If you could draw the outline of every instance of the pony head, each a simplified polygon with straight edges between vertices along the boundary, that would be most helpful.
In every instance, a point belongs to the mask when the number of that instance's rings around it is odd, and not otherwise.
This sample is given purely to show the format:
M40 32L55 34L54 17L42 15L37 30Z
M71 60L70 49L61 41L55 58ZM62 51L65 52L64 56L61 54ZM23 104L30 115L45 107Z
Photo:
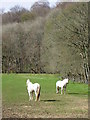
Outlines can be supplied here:
M65 84L68 84L69 81L68 78L66 78L63 80Z
M65 80L67 84L69 81L69 79L67 78Z
M28 83L31 81L28 79L27 79L26 84L28 87Z

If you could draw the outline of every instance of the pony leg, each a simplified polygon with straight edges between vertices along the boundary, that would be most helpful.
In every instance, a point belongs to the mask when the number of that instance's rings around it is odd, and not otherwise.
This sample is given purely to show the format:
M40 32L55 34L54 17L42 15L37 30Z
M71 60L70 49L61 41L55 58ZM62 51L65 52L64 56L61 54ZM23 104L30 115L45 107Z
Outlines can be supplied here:
M29 102L31 99L30 92L28 92L29 96Z
M33 100L33 91L31 94L31 100Z
M37 94L35 90L35 94L36 98L35 101L37 101Z
M66 85L64 88L64 96L66 92Z
M41 100L38 98L40 97L37 91L36 96L36 100L35 101Z
M36 96L36 101L38 101L38 93Z
M61 96L63 92L63 87L61 87Z
M39 96L36 94L36 98L35 101L39 100L38 99L37 97Z
M56 86L56 92L58 95L59 91L59 86Z

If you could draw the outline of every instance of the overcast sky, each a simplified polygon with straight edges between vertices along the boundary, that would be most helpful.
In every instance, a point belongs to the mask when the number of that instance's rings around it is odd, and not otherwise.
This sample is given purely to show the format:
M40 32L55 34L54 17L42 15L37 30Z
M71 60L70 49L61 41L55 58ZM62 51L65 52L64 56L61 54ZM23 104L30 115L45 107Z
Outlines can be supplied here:
M10 10L10 8L15 7L13 6L18 5L25 8L30 10L30 7L37 1L39 0L0 0L0 9L2 9L3 7L4 11L4 12ZM77 1L82 2L86 2L90 1L90 0L47 0L50 2L50 6L54 6L55 4L55 2L59 1L68 2L72 2L70 1L75 2L79 2Z
M35 2L39 0L0 0L0 9L4 8L4 12L5 11L11 10L9 9L13 7L16 5L18 5L28 9L30 9L30 8L34 3ZM56 1L58 0L47 0L50 2L50 6L54 6Z

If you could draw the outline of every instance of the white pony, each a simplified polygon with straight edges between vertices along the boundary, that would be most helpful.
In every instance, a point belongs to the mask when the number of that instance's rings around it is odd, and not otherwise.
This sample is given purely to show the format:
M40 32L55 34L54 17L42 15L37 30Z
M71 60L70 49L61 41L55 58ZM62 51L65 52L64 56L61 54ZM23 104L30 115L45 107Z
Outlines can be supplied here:
M61 88L61 95L63 91L63 87L64 89L64 93L65 95L66 87L67 85L69 80L67 79L69 78L65 79L62 81L57 81L56 84L56 93L59 93L59 88Z
M32 100L33 100L33 92L35 92L36 99L34 100L36 101L40 100L40 85L37 83L32 84L32 82L30 82L29 78L26 83L29 96L29 101Z

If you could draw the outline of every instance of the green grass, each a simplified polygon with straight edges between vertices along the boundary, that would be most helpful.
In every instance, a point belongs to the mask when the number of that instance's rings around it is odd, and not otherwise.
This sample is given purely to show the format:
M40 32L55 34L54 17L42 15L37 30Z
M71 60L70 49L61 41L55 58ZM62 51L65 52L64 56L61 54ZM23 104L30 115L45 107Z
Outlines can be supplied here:
M46 74L3 74L2 77L2 95L3 101L2 99L3 109L3 117L28 117L26 118L35 117L60 117L58 118L67 117L88 117L88 85L79 83L72 83L72 81L69 81L69 83L67 86L66 95L64 95L56 94L56 90L55 86L56 82L58 79L58 75ZM40 97L41 101L39 102L35 102L34 100L29 102L28 99L28 95L26 87L26 81L28 78L30 79L32 83L38 82L41 86L41 95Z

